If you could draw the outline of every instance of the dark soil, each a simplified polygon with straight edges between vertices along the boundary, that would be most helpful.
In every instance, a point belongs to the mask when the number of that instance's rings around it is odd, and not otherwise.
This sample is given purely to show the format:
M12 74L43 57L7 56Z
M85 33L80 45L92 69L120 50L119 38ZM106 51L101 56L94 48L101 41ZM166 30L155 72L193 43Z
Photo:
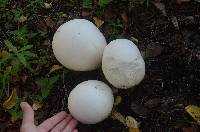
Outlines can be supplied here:
M127 12L129 21L128 25L124 31L123 36L128 39L134 37L138 39L138 46L144 55L146 67L146 74L144 80L137 86L131 89L125 90L120 90L114 95L120 95L122 98L122 103L117 107L118 111L124 115L130 115L136 118L140 123L140 130L143 132L191 132L189 130L198 131L198 127L190 123L194 121L186 114L184 108L188 105L200 105L200 3L192 2L188 2L181 5L176 4L175 0L165 0L163 3L165 4L167 16L164 16L156 7L151 4L148 8L144 5L139 5L131 6L126 3L114 3L106 8L111 15L109 17L107 13L102 15L102 19L113 19L120 18L120 13ZM70 91L80 82L92 79L94 79L106 81L100 69L96 71L88 72L75 72L71 71L66 74L63 73L63 80L59 81L57 87L53 90L52 95L47 99L46 111L38 111L36 115L42 118L38 119L41 121L62 110L67 110L67 97ZM128 131L128 129L119 122L110 118L109 118L104 121L95 125L84 125L80 124L78 128L80 132L119 132ZM68 20L74 18L84 18L91 19L91 16L81 16L82 9L78 6L66 5L63 2L62 6L54 6L54 11L66 9L65 13L69 15ZM49 39L51 40L53 34L58 26L66 20L59 20L54 28L49 28ZM178 23L178 27L171 21L176 19ZM56 22L56 18L50 12L49 16L53 18ZM105 33L107 28L105 25L101 30ZM52 51L50 47L48 51Z

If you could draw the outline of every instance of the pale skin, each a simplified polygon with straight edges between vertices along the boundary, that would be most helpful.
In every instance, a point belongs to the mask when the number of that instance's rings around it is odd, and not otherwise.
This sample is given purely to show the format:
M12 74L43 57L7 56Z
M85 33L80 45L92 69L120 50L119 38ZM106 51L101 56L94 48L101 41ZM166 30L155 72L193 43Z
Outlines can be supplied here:
M44 122L37 126L34 123L34 112L32 108L28 103L24 102L23 101L20 105L22 109L23 113L23 119L22 124L20 130L20 132L78 132L78 129L77 131L76 127L78 123L71 115L63 111L58 113L54 116L44 121Z

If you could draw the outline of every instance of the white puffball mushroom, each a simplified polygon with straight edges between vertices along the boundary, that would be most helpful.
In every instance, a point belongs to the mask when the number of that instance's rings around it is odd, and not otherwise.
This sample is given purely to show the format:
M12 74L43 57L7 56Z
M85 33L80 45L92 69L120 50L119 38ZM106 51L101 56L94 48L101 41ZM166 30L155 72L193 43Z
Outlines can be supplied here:
M107 117L108 117L111 112L113 106L114 100L113 94L111 88L109 88L109 86L104 83L100 81L94 80L88 80L90 81L85 81L79 84L70 92L68 100L68 107L70 112L74 118L81 122L85 124L94 124L99 122L103 120Z
M125 89L130 88L138 84L143 80L145 73L145 63L138 48L137 47L132 41L125 39L117 39L112 41L105 47L102 59L102 70L104 74L106 79L114 86L117 88Z
M52 44L53 52L57 60L63 65L67 68L72 70L79 71L88 71L96 69L101 63L103 51L107 43L104 36L103 35L95 25L91 22L87 20L83 19L73 19L63 24L59 27L54 35Z

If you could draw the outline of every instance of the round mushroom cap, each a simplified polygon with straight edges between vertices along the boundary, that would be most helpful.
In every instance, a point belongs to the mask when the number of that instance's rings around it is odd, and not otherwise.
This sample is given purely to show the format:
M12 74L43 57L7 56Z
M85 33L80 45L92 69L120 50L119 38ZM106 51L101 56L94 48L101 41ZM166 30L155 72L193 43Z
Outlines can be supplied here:
M99 122L103 120L107 117L108 117L111 112L113 106L114 100L113 94L111 89L104 83L100 81L94 80L90 80L81 83L76 86L71 92L68 99L68 107L70 112L74 118L81 122L85 124L94 124Z
M91 22L87 20L83 19L73 19L63 24L59 27L54 35L52 44L53 52L57 60L63 65L67 68L72 70L79 71L88 71L96 69L101 63L103 51L105 47L107 44L104 36L103 35L95 25Z
M143 80L145 73L145 63L138 48L137 47L132 41L125 39L117 39L112 41L105 47L102 59L102 70L104 74L106 79L114 86L117 88L125 89L130 88L138 84Z

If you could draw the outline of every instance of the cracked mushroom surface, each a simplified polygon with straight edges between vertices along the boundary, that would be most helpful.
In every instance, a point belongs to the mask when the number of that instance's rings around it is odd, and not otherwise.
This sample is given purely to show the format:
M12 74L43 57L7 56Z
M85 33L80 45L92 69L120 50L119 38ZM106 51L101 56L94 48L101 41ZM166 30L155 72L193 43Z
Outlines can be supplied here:
M138 84L143 80L145 73L145 63L138 48L137 47L132 41L125 39L117 39L112 41L105 47L102 59L102 70L104 74L106 79L114 86L117 88L125 89L130 88Z

